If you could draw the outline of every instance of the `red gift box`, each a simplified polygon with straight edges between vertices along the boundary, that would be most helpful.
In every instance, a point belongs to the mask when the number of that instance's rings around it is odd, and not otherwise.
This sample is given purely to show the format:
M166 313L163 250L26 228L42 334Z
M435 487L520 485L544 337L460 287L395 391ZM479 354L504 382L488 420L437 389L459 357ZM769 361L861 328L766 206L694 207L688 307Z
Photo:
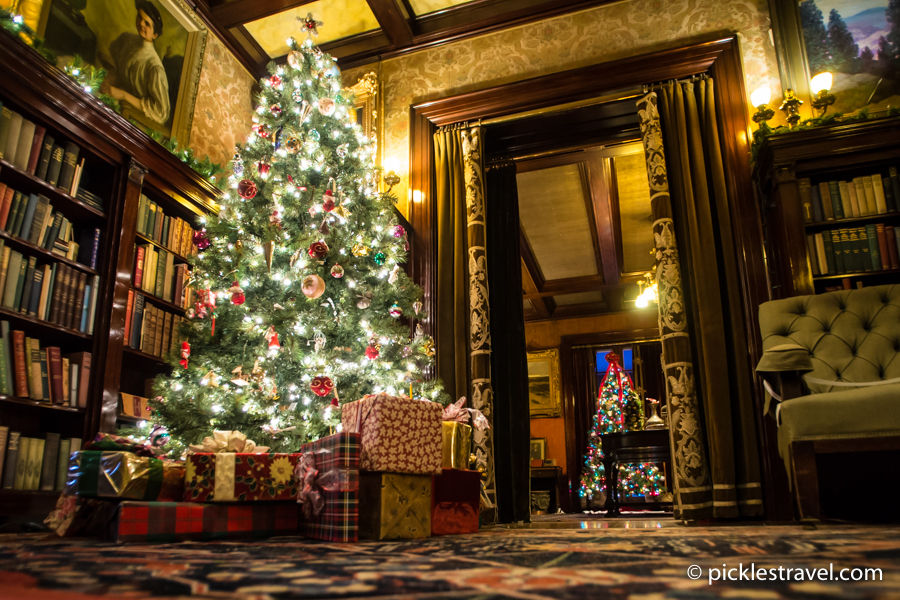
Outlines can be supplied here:
M314 468L319 472L319 479L332 481L331 489L316 489L324 501L324 506L319 514L306 517L298 505L297 511L301 516L300 530L302 535L315 539L339 542L355 542L358 538L358 490L360 453L359 444L359 433L341 432L301 446L301 456L312 452L315 456Z
M297 535L300 525L300 512L295 502L254 503L238 504L208 504L173 502L139 502L125 501L120 504L116 517L110 525L110 539L115 542L155 543L191 541L254 539L280 535Z
M342 408L342 424L344 431L355 431L360 433L360 470L366 472L384 472L414 474L439 474L442 467L442 434L441 423L442 407L436 403L383 394L367 396L361 400L345 404Z
M299 459L299 454L274 453L270 454L221 452L217 453L195 453L186 455L186 468L184 502L227 502L291 500L296 498L298 483L294 475L294 470Z
M432 508L431 529L432 535L440 535L474 533L479 530L479 507L481 484L481 473L473 470L443 469L441 475L432 476Z

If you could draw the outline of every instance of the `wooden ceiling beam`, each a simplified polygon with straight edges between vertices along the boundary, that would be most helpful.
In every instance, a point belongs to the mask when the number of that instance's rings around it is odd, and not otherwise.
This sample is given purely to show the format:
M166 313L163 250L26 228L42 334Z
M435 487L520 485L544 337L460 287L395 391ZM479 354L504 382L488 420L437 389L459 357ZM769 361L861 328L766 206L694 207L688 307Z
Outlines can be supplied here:
M607 158L592 156L587 163L589 173L590 193L597 239L599 243L601 261L598 267L602 271L605 282L610 285L618 284L620 277L616 238L615 225L612 212L609 184L611 180L611 161Z
M550 298L545 298L539 295L544 280L538 264L535 259L527 239L520 229L520 247L523 288L524 295L530 300L537 318L547 318L551 316L556 303Z
M409 46L413 40L413 32L408 14L401 0L367 0L367 3L381 27L395 47Z
M235 0L210 9L210 14L215 22L222 28L228 29L310 3L315 0Z
M605 292L609 290L623 288L637 283L642 277L636 276L621 277L617 284L604 283L602 276L598 275L586 276L552 280L546 281L539 291L525 294L525 298L530 299L537 297L547 297L568 294L596 291Z
M604 274L604 281L606 281L606 276L604 270L604 265L594 206L592 188L592 176L598 176L590 171L587 164L580 162L578 164L579 174L582 190L583 201L585 206L589 229L592 241L592 245L597 272Z

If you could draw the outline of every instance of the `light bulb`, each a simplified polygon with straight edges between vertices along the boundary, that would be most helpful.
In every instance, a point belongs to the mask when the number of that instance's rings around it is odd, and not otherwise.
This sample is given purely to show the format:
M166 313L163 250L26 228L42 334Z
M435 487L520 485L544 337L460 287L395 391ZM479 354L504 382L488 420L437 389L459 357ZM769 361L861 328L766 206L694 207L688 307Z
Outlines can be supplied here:
M636 307L641 308L646 308L649 304L647 299L642 295L638 296L635 302Z
M833 75L829 72L824 72L818 74L810 80L810 84L812 93L817 94L821 91L827 91L831 89L833 81Z
M769 86L762 86L751 93L751 101L752 105L757 107L767 105L771 97L771 92Z

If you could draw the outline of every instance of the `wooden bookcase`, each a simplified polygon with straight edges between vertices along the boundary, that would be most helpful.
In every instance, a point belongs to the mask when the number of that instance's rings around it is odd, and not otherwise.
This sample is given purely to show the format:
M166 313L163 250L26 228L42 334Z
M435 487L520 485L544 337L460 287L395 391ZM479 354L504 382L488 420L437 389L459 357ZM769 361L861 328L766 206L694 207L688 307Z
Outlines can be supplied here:
M840 286L846 278L852 287L888 284L900 281L900 270L884 270L822 275L814 275L807 245L807 235L848 227L864 227L868 224L880 223L900 227L900 210L872 216L855 217L811 223L805 222L799 184L800 179L809 178L813 184L836 180L850 181L856 177L879 173L886 174L891 166L900 168L900 118L882 118L856 123L840 124L768 137L762 144L754 170L754 178L763 208L764 233L770 295L774 299L825 292L827 287Z
M138 207L141 194L150 197L170 214L196 222L196 217L215 210L219 190L132 124L83 91L75 83L5 31L0 31L0 100L8 107L44 128L56 139L76 143L85 162L85 181L91 181L89 190L105 200L102 212L0 159L0 181L23 193L43 194L77 228L94 227L102 230L96 270L64 258L0 231L5 244L24 255L36 256L41 263L59 262L86 274L100 276L93 335L89 335L0 308L0 320L9 320L11 330L22 330L41 341L41 345L57 345L65 352L91 352L92 360L87 406L83 408L55 405L23 398L0 396L0 424L31 438L49 432L89 440L99 431L114 431L118 421L128 420L117 416L119 391L144 395L144 381L168 368L162 359L125 346L124 334L127 298L132 286L136 243L147 243L136 231ZM59 492L0 490L0 517L47 514L54 504ZM184 310L173 304L164 308L183 314ZM147 298L160 306L171 303Z

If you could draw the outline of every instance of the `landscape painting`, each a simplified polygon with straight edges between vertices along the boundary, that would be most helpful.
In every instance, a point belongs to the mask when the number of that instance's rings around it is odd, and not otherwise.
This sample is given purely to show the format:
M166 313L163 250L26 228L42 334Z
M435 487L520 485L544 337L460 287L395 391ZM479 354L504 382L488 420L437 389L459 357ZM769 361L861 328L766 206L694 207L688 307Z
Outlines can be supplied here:
M800 0L800 14L810 78L827 70L834 76L831 92L837 98L831 111L849 114L867 108L869 112L877 112L900 106L900 3L896 0Z

